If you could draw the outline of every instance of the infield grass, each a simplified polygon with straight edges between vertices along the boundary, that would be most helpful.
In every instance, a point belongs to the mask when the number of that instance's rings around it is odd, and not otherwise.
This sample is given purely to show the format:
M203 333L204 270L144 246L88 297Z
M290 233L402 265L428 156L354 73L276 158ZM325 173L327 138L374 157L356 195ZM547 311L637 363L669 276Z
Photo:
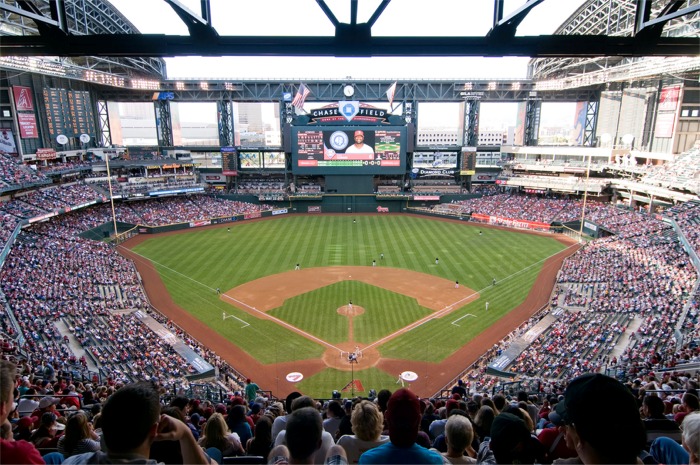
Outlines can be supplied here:
M290 270L299 262L303 268L344 265L368 266L383 253L385 258L381 265L427 273L460 283L480 293L480 298L445 317L432 320L378 347L382 356L426 362L440 362L523 301L531 288L545 259L564 249L564 245L552 238L504 230L488 229L469 223L447 222L407 215L292 215L267 220L226 224L219 228L151 238L134 248L135 252L153 261L175 302L264 364L321 357L325 348L269 320L262 320L220 300L214 289L227 290L254 279ZM367 311L355 319L356 341L368 343L418 320L428 312L413 299L358 282L346 281L289 299L270 314L331 343L344 341L347 336L347 319L335 313L338 307L347 304L348 291ZM347 378L345 372L326 371L302 382L308 395L326 396ZM364 370L373 379L396 380L396 376ZM234 317L222 321L222 311ZM490 303L488 312L483 308L486 301ZM491 286L494 278L498 280L498 286Z

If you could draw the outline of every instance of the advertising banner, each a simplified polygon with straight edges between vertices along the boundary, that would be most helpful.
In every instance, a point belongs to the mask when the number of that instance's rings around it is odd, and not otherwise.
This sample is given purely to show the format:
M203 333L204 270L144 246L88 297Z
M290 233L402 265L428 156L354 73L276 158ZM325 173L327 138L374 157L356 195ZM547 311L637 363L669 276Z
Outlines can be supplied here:
M47 160L56 159L57 157L57 153L55 149L49 148L39 148L36 152L36 158L39 160Z
M18 124L20 132L20 137L24 139L34 138L38 138L38 132L36 119L34 113L18 113L17 116L18 120Z
M4 153L12 155L16 155L18 153L13 133L10 129L0 129L0 153Z
M477 213L472 213L471 218L475 220L484 222L490 224L513 228L539 230L550 230L550 225L546 223L536 222L525 220L519 220L481 214Z
M18 86L12 86L13 97L15 102L15 107L17 111L34 111L33 98L30 87Z

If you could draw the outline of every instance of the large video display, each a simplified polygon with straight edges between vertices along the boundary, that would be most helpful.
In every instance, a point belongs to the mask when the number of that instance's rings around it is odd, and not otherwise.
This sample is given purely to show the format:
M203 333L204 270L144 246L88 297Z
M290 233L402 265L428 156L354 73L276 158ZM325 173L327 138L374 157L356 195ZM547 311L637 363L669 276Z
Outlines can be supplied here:
M406 127L330 127L324 128L294 127L292 133L293 173L303 174L402 174L405 170Z

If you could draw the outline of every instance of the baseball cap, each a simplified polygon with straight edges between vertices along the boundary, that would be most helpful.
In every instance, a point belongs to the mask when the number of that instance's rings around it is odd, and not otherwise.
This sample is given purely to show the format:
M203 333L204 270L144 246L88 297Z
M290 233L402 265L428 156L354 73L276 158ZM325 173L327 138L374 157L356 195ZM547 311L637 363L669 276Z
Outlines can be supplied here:
M358 136L359 135L364 136L364 132L360 130L356 130L354 133L354 136Z
M391 442L398 447L407 447L411 445L415 442L421 417L420 405L420 401L416 395L408 389L402 388L393 393L389 399L387 405L387 417L389 425L389 434Z
M501 413L495 417L490 431L492 447L498 447L506 449L513 449L519 442L528 440L530 433L524 421L513 414L509 413Z
M48 407L51 405L58 404L59 400L58 398L52 397L43 397L39 402L39 408L43 409Z
M635 397L627 387L615 379L598 373L580 375L571 382L566 389L563 400L555 405L555 410L565 424L574 426L580 438L612 463L627 463L643 449L646 442L646 432L640 416Z
M600 373L582 375L571 381L564 394L564 400L556 404L555 411L565 424L590 425L601 421L599 406L604 402L617 412L623 407L638 414L635 398L626 386L613 378L601 374Z

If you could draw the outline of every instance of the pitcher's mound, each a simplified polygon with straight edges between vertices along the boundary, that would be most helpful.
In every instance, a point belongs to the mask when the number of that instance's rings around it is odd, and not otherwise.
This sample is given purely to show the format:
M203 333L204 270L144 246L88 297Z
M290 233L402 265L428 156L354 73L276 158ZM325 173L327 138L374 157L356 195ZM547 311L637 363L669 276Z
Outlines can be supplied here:
M340 315L351 317L357 316L362 314L366 311L364 308L356 305L349 306L349 305L338 307L337 312Z

